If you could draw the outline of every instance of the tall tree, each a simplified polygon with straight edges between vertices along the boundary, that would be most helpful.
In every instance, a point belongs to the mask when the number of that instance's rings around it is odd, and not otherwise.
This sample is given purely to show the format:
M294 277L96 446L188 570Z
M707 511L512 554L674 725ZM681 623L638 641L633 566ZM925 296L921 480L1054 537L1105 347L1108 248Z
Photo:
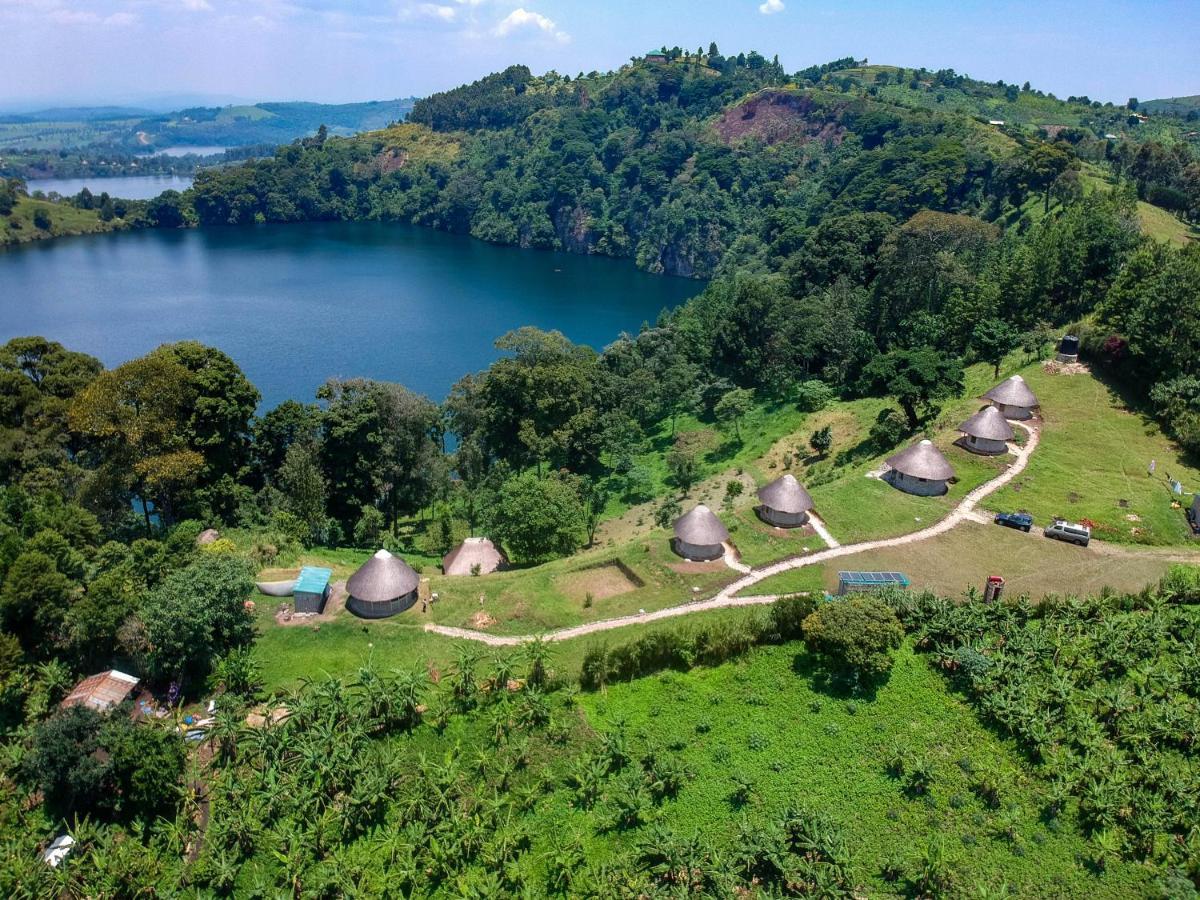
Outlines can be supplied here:
M863 372L863 385L865 389L893 396L903 409L911 429L917 428L923 418L935 414L938 408L938 401L959 395L963 387L963 370L957 359L931 348L923 348L915 350L895 350L878 357L867 364Z

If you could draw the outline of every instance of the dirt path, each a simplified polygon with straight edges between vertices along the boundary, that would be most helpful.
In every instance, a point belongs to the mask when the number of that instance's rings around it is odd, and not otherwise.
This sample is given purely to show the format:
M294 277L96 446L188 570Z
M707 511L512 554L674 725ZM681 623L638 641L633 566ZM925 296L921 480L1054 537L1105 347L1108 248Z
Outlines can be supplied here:
M1028 424L1013 422L1029 434L1028 440L1014 455L1013 461L1004 472L969 492L947 516L929 527L900 536L841 546L830 537L822 536L830 546L815 553L793 557L753 570L724 588L712 597L654 611L607 619L545 633L540 637L549 641L563 641L637 624L644 624L719 609L768 604L778 599L778 595L737 596L740 592L766 579L784 572L867 551L916 543L944 534L965 521L989 523L991 518L975 510L982 499L1003 487L1023 471L1039 442L1039 431ZM449 637L476 641L492 646L514 646L533 640L535 635L505 636L428 623L424 630ZM1115 555L1137 555L1142 552L1093 542L1095 551ZM1163 548L1161 553L1165 558L1196 562L1196 556L1186 556Z

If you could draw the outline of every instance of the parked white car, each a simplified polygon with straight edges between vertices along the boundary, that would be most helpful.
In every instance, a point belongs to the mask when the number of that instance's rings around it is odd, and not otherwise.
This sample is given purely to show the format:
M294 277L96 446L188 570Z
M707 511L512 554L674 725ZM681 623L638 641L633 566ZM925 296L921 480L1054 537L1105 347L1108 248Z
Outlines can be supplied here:
M1090 527L1081 524L1068 522L1064 520L1056 520L1044 529L1045 537L1077 544L1084 547L1089 545L1091 534Z

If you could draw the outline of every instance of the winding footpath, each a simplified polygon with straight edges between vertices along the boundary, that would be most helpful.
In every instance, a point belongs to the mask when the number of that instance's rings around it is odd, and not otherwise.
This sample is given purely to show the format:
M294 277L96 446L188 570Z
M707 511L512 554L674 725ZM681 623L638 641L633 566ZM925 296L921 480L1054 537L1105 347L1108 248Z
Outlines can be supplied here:
M735 596L758 582L784 572L867 551L916 543L944 534L965 521L979 521L983 517L975 511L979 502L1011 481L1024 470L1030 457L1038 446L1040 434L1036 428L1019 422L1013 422L1028 433L1028 440L1014 455L1014 460L1004 472L969 492L948 515L929 527L900 536L841 546L822 528L822 535L829 547L818 552L789 558L748 572L710 598L653 611L608 619L556 630L539 635L506 636L429 623L424 626L425 631L453 638L472 640L492 646L512 646L530 642L538 637L548 641L563 641L631 625L649 623L719 609L774 603L780 595L775 594Z

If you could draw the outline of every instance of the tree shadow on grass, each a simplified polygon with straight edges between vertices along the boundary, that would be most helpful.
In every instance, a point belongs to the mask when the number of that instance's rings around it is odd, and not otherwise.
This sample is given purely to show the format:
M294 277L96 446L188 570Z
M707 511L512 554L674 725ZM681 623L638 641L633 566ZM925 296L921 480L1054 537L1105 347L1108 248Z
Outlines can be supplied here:
M829 667L813 654L808 652L800 652L793 658L792 670L797 676L807 679L813 690L833 699L863 701L871 702L875 700L879 689L887 683L888 677L872 680L856 679L854 673Z
M1127 412L1138 416L1144 427L1152 426L1165 432L1163 422L1155 416L1147 398L1132 384L1122 379L1110 366L1100 362L1094 362L1091 367L1091 376L1104 386L1112 400ZM1179 452L1184 463L1195 468L1200 468L1200 453L1182 446L1172 438L1172 443Z

